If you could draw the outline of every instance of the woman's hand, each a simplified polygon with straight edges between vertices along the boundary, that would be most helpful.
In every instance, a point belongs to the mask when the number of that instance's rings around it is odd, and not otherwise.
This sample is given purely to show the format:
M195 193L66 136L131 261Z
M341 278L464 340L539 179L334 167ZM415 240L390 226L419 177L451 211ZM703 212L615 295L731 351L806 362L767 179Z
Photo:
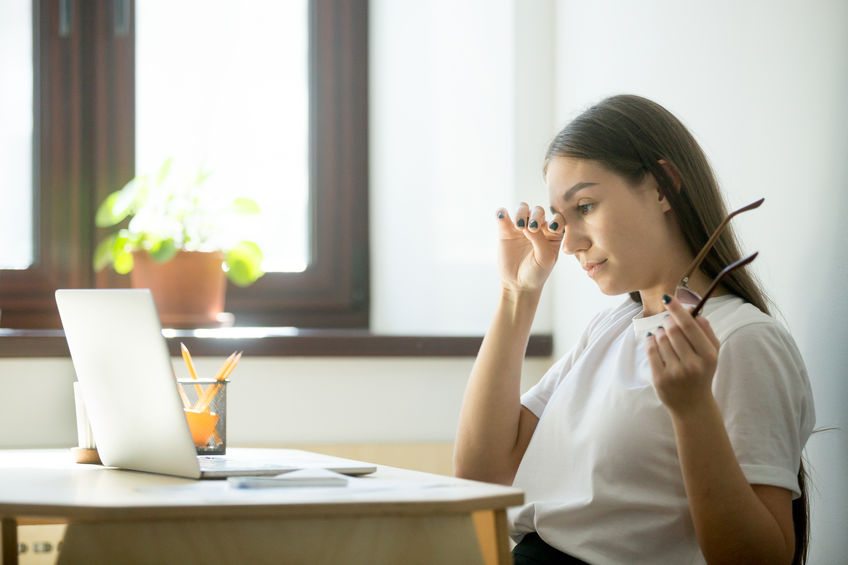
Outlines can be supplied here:
M531 210L523 201L516 211L515 218L511 218L505 208L498 209L499 235L499 265L504 289L518 291L536 291L541 289L551 272L557 260L563 236L564 224L563 218L558 214L553 217L550 224L546 221L544 209L538 205Z
M646 350L652 371L654 386L661 401L673 412L682 412L712 397L711 385L717 364L718 352L720 344L709 323L703 316L692 317L690 313L677 299L666 296L669 300L665 305L670 314L665 320L661 329L646 338Z

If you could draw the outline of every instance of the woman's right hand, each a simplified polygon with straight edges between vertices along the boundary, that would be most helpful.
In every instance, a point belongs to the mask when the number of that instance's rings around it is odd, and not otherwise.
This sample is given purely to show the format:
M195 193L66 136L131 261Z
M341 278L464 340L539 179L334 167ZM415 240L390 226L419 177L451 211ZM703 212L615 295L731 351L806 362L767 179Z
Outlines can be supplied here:
M564 230L564 221L560 214L555 214L550 223L546 221L544 208L536 205L531 211L527 203L521 202L513 219L504 207L497 211L499 226L499 262L502 284L505 290L518 291L540 291L557 261Z

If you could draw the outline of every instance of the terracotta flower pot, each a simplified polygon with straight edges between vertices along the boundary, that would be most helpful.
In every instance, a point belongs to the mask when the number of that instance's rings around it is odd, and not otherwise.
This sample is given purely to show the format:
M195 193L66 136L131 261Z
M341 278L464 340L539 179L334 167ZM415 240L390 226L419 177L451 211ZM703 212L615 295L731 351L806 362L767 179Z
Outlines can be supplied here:
M170 260L163 263L155 262L147 252L133 252L134 266L131 272L131 283L134 288L149 288L152 292L163 327L185 328L218 326L224 309L226 286L226 275L222 268L224 257L223 252L194 252L180 251Z

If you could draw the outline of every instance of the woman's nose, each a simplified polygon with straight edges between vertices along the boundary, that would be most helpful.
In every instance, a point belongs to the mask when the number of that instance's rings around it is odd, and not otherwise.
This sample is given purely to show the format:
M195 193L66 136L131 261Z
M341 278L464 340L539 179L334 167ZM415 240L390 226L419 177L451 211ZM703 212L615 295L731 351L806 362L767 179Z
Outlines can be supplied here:
M589 246L589 241L585 234L576 226L565 225L562 244L562 251L567 254L572 255L579 251L585 251Z

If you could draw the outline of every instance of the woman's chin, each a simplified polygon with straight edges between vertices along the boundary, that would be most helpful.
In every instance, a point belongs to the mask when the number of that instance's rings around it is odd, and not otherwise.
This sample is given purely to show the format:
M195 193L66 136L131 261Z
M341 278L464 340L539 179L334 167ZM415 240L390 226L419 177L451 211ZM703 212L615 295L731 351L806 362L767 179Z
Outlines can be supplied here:
M611 285L605 283L605 281L595 279L594 281L600 292L607 296L611 296L617 294L611 286Z
M610 285L603 284L602 282L598 283L596 282L599 289L604 295L609 296L618 296L630 293L631 291L626 289Z

